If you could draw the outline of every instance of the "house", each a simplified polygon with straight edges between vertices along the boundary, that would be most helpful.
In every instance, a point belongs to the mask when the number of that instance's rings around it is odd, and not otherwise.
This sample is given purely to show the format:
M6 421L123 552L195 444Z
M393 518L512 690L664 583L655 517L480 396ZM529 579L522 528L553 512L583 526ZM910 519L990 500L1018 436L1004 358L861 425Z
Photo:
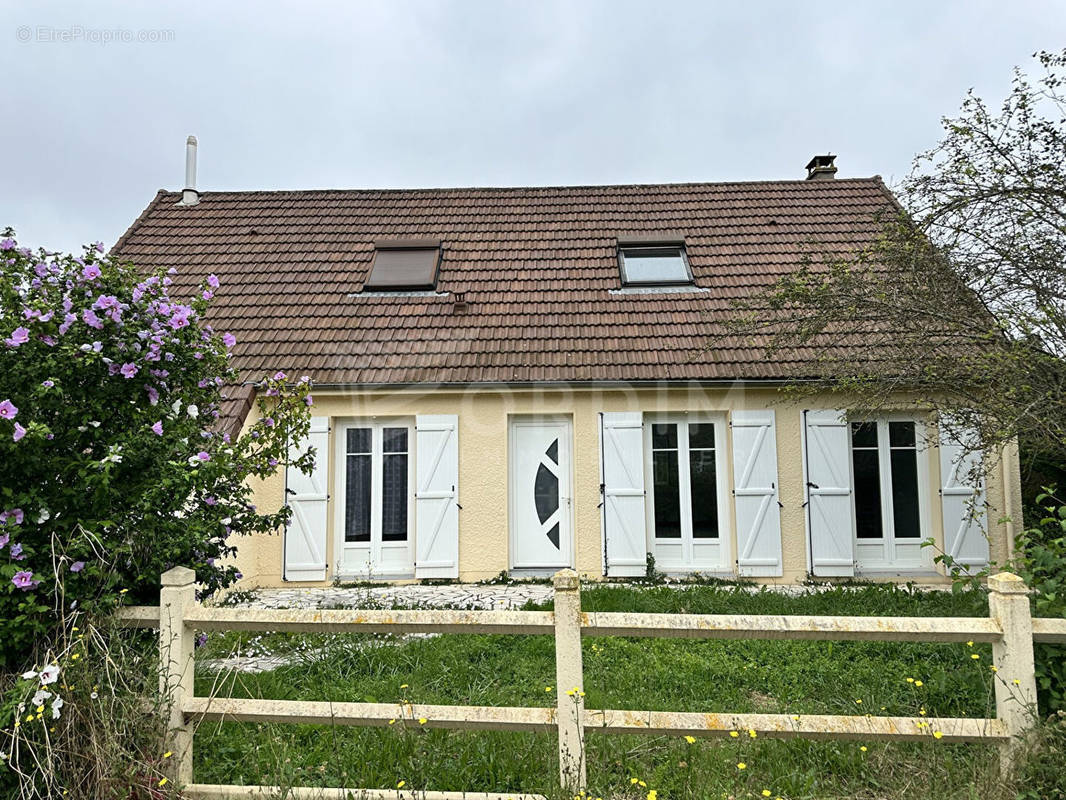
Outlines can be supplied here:
M807 179L743 183L406 190L159 192L115 248L144 268L178 267L178 292L215 272L223 281L211 313L215 327L236 335L235 363L249 383L231 389L226 413L236 430L256 419L252 381L279 370L315 381L311 442L320 454L313 475L282 472L254 487L260 507L291 502L294 520L283 534L241 542L240 565L249 586L324 585L336 579L490 579L503 572L522 577L572 566L588 577L644 575L651 558L660 572L744 577L785 583L813 576L945 581L927 538L973 569L1008 555L1015 523L1001 518L1021 512L1018 454L1010 450L987 470L987 485L970 485L957 442L940 438L930 419L908 407L876 419L849 419L839 395L793 401L779 391L785 380L817 372L816 351L767 359L758 347L711 345L733 300L750 296L799 264L812 246L849 249L873 240L876 214L894 202L880 178L837 179L831 156L812 160Z

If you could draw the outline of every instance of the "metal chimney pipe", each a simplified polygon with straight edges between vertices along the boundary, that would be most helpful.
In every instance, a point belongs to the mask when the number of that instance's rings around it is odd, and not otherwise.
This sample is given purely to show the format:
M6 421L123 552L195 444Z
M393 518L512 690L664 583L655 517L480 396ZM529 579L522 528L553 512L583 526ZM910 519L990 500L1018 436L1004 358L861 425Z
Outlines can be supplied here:
M196 188L197 148L197 138L191 134L187 139L186 153L185 184L182 194L182 198L179 204L189 206L199 204L199 193Z

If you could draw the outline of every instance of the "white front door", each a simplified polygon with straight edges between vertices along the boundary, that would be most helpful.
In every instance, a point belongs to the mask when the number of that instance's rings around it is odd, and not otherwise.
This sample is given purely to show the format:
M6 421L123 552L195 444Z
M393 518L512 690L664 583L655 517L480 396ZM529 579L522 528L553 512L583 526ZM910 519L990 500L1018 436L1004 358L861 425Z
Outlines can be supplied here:
M414 572L413 525L414 467L414 431L410 419L398 419L383 421L352 421L337 424L337 479L335 533L336 574L342 578L388 578L412 576Z
M514 419L511 423L510 438L510 518L511 566L515 569L554 569L573 566L573 554L571 511L571 441L569 420L552 418L548 419Z

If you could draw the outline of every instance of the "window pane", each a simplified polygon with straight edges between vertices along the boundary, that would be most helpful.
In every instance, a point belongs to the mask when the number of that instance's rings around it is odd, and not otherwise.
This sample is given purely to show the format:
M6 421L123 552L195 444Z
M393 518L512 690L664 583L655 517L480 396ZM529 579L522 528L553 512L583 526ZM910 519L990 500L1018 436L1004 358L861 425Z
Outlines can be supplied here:
M689 441L690 448L715 448L715 427L713 423L691 423L688 425Z
M370 542L371 492L371 456L367 455L347 455L346 461L345 520L345 542ZM354 431L349 429L349 439Z
M680 248L648 248L626 249L622 252L626 283L673 283L680 282L687 283L691 281L682 256Z
M878 451L874 450L853 450L853 464L855 484L855 502L857 533L858 538L882 538L882 514Z
M407 539L408 516L408 456L404 454L385 454L383 458L382 473L382 541L403 541Z
M851 427L852 435L852 443L853 447L877 447L878 440L877 433L877 424L874 422L863 422L861 423L852 423Z
M917 454L915 450L907 449L891 450L892 492L895 537L900 538L918 538L920 533L917 468Z
M349 428L347 431L347 454L362 453L371 453L371 429L367 428Z
M407 452L407 446L408 432L407 428L383 428L383 450L385 453L396 452Z
M669 423L657 423L652 425L652 445L653 449L676 449L678 445L677 442L677 425Z
M654 510L655 536L661 538L681 538L680 514L680 501L678 467L678 455L676 451L653 452L654 495Z
M889 422L889 438L891 447L915 447L915 423L911 422Z
M694 538L719 538L715 454L713 450L692 450L689 455L692 525L692 534Z

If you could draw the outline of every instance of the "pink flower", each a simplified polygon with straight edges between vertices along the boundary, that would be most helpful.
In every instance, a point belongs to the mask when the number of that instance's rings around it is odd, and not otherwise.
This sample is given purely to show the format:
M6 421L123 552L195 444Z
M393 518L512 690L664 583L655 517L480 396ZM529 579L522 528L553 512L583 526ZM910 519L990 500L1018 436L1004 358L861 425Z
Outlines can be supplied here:
M82 271L82 279L86 281L96 280L95 279L101 276L101 270L94 264L89 264L84 267Z
M210 455L205 451L198 452L196 457L202 462L210 461Z
M313 405L313 398L310 394L305 397L305 404L309 407Z
M219 287L220 283L219 279L213 273L206 278L207 283L211 288L216 289Z
M213 297L213 292L209 290L204 290L202 293L202 298L205 300L211 300Z
M29 339L29 329L23 326L18 326L12 333L10 337L3 341L10 347L16 347L28 341Z
M21 508L16 508L8 511L0 512L0 524L6 524L8 519L13 519L15 524L20 525L22 524L24 518L24 514Z
M85 561L74 561L69 568L70 571L76 573L80 572L85 566Z
M10 546L9 552L12 559L19 560L24 560L25 556L23 553L23 546L21 543L17 543Z
M154 387L150 386L145 386L147 392L150 404L154 406L158 403L159 397L159 393Z
M278 371L273 375L273 380L277 381L286 379L286 375L283 371Z
M151 427L152 432L159 436L163 436L163 427L161 421L156 421Z
M129 362L123 364L119 371L127 379L131 379L138 373L139 369L133 362Z
M0 419L14 419L18 412L18 408L12 404L9 399L4 399L0 404Z
M4 238L0 243L0 250L10 250L15 248L16 243L13 239L9 238Z
M30 571L18 571L11 580L15 587L25 591L35 588L40 582L33 579L33 573Z
M47 388L51 388L55 386L55 385L54 381L50 380L46 380L41 383L41 387Z
M0 536L0 548L3 548L8 542L10 538L10 534L5 533Z
M90 309L84 309L80 318L88 325L96 329L101 329L103 326L103 321Z
M234 335L228 332L223 334L222 338L224 345L228 348L232 348L236 343L236 339Z
M14 426L13 441L18 442L24 437L26 433L26 429L21 425L15 421Z

